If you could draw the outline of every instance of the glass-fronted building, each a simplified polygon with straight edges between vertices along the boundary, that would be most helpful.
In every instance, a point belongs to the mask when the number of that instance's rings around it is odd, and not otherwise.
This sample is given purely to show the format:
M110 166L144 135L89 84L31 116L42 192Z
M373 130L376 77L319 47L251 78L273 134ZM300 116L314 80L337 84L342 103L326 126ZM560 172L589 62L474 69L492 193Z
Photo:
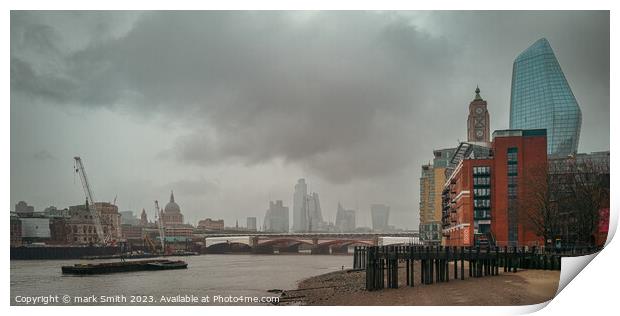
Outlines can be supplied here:
M513 65L510 112L510 129L539 129L543 128L547 130L547 153L552 156L564 156L577 154L582 117L581 111L551 47L548 41L542 38L524 51L515 59Z

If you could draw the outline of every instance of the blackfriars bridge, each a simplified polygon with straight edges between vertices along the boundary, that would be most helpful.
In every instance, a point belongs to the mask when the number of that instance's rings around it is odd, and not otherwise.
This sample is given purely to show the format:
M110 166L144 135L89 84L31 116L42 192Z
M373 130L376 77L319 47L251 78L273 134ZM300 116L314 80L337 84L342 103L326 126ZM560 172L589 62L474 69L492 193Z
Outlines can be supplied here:
M412 245L421 245L418 232L396 232L394 233L250 233L236 234L232 233L222 234L206 234L205 239L205 246L208 253L246 252L261 253L286 253L309 252L313 254L345 254L349 252L349 247L354 246Z

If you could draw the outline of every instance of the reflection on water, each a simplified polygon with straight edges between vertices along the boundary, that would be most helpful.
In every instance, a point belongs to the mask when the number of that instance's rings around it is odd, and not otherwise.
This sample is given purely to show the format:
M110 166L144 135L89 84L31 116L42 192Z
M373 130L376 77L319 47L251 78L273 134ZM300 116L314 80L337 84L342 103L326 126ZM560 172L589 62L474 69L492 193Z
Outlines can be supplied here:
M188 262L188 270L148 271L88 276L65 276L61 274L60 266L81 263L109 262L115 260L49 260L11 261L10 275L11 289L11 305L20 305L15 302L16 296L45 296L54 295L87 296L94 295L94 297L123 295L127 297L145 295L154 297L157 305L166 303L159 303L161 296L193 295L201 297L218 295L227 296L254 296L261 297L274 295L266 291L270 289L295 289L297 281L312 276L351 267L353 257L344 255L252 255L246 254L230 255L206 255L177 258ZM133 305L128 302L120 305ZM65 305L61 303L54 305Z

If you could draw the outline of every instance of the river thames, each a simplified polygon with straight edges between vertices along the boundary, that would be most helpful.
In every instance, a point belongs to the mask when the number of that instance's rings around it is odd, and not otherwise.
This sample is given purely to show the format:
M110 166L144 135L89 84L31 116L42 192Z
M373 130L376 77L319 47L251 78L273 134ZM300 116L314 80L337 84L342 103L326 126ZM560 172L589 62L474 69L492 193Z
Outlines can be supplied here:
M61 274L61 266L82 263L109 262L113 260L12 260L10 265L11 305L31 305L36 299L36 305L76 305L269 305L268 300L279 294L266 292L271 289L294 289L300 280L317 275L348 268L352 266L352 257L347 255L274 255L229 254L225 255L202 255L176 258L188 262L188 270L147 271L86 276L69 276ZM248 297L267 300L250 302ZM244 300L234 299L243 296Z

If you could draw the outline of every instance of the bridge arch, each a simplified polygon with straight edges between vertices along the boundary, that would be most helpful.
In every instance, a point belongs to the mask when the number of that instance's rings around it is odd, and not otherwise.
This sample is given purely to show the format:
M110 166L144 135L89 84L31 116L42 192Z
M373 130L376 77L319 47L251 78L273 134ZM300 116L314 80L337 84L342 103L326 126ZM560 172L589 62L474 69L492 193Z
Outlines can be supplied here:
M318 244L319 247L323 247L336 246L342 247L355 244L370 246L374 245L372 241L355 239L341 240L339 240L335 239L337 240L332 240L321 243Z
M293 238L275 238L277 239L262 240L264 241L259 240L258 242L258 246L269 246L287 243L287 244L292 245L298 244L297 245L303 244L312 245L314 244L310 241L301 239Z
M252 246L250 240L250 236L234 236L229 237L209 237L205 238L205 247L208 248L214 245L223 244L244 244L248 246Z

